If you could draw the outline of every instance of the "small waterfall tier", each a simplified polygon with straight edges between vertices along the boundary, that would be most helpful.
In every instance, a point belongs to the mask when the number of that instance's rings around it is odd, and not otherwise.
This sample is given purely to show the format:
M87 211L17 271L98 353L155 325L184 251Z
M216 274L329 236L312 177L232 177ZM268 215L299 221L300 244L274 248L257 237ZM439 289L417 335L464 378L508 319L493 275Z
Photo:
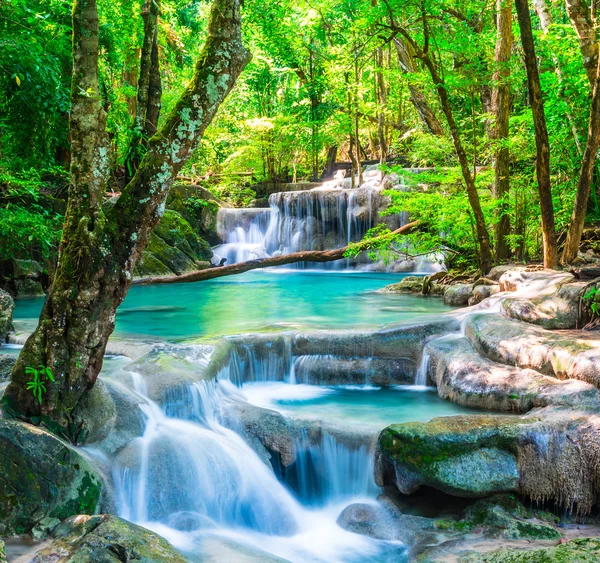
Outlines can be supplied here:
M330 182L314 190L276 193L269 197L270 209L220 209L217 219L217 231L223 243L214 249L216 263L226 258L226 264L308 250L324 250L340 248L362 239L369 230L375 226L385 222L391 229L397 229L408 221L407 213L384 218L381 213L388 207L390 200L384 193L385 187L390 187L390 183L372 181L354 189L349 189L332 186ZM347 261L334 267L348 267Z

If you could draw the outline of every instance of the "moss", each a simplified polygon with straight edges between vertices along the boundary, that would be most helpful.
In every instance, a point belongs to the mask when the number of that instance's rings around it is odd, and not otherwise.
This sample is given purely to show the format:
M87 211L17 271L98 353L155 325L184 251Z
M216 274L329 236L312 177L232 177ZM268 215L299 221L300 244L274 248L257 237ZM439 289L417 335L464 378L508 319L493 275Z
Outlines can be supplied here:
M462 556L459 563L597 563L600 559L600 538L579 538L552 548L525 551L514 549L504 549L486 554L473 554Z

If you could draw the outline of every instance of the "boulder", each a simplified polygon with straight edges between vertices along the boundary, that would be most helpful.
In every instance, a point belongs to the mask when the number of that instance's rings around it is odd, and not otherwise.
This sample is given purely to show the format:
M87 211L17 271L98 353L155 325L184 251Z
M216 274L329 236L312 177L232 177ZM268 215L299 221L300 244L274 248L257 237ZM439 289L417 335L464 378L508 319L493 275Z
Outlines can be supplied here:
M8 292L0 289L0 343L5 341L8 334L13 328L12 321L12 315L15 305L14 301Z
M379 293L422 293L423 287L423 277L419 276L407 276L398 283L387 286L377 291Z
M90 463L75 449L48 433L36 427L12 420L0 420L0 515L0 536L31 533L39 526L46 527L50 523L62 520L76 514L94 514L100 501L103 488L102 480Z
M469 300L473 295L473 284L455 284L457 285L452 285L447 288L444 293L444 302L448 305L458 307L462 307L468 305Z
M71 414L72 419L74 426L79 428L78 441L79 444L87 443L88 444L98 442L105 438L113 431L117 417L117 413L115 403L103 380L98 379L93 388L85 393Z
M408 494L423 486L429 486L459 497L483 497L499 492L514 492L527 496L535 502L551 501L580 515L588 514L598 500L596 484L600 478L600 467L596 461L600 455L600 418L593 414L580 413L569 409L547 409L531 412L527 417L476 415L438 418L426 423L408 423L390 426L380 434L376 462L376 477L380 485L395 485L401 493Z
M435 543L437 534L434 520L417 516L402 514L398 508L388 499L384 497L375 503L358 503L347 506L340 514L337 519L338 525L351 532L367 536L375 539L387 541L396 541L411 545L427 543Z
M595 563L600 560L600 538L576 538L558 546L541 549L517 549L505 548L488 553L478 554L474 553L466 554L460 559L460 563Z
M79 515L67 519L54 530L51 544L37 552L31 561L33 563L118 563L126 561L139 561L145 563L185 563L189 561L182 555L165 539L153 532L112 515Z
M178 212L171 210L167 210L159 223L155 228L153 232L169 245L178 249L195 262L199 261L210 262L213 254L209 244L197 235L188 222Z
M190 384L212 378L205 367L188 359L189 349L173 347L164 347L152 351L135 362L128 365L126 370L141 375L146 389L147 396L152 400L160 403L167 399L169 394L179 393Z
M17 355L7 354L0 354L0 383L10 380L11 373L17 359Z
M499 291L499 285L479 285L473 288L473 296L469 299L468 304L470 306L477 305L485 299L489 297Z
M555 527L554 517L550 514L536 513L525 508L515 495L510 494L495 495L478 501L466 509L464 518L456 525L466 531L482 530L487 537L500 538L511 540L529 539L538 540L559 540L562 534ZM539 515L549 518L550 522L535 517Z

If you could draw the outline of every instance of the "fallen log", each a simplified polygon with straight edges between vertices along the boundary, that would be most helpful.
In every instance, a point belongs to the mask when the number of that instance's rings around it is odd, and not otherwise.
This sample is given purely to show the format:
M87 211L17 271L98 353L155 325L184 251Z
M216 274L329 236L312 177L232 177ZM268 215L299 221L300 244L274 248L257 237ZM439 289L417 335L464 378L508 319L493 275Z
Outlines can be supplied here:
M313 262L324 263L342 259L348 248L357 253L370 250L383 243L393 240L396 236L410 233L418 226L419 220L407 224L397 230L372 239L364 240L339 249L316 251L305 251L247 261L227 266L218 266L177 276L163 276L147 278L137 278L132 283L137 285L154 284L167 284L204 281L226 276L240 274L251 270L286 265L301 262Z

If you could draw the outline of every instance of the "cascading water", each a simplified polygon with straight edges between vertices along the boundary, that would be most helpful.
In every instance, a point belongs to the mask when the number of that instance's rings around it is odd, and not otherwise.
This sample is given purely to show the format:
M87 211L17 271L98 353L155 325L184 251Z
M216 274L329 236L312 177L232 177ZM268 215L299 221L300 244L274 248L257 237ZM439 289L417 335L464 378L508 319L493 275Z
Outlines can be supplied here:
M430 354L424 349L422 354L421 361L416 373L415 382L414 382L416 386L426 386L428 378L429 367L431 359Z
M355 189L338 189L325 184L322 188L307 191L287 192L272 194L269 199L270 209L221 209L218 214L217 230L224 243L214 248L215 257L212 261L219 262L225 257L227 264L307 250L322 250L340 248L362 239L370 228L384 222L394 230L408 221L407 214L384 218L379 213L387 207L389 200L383 194L384 187L391 184L370 182ZM348 268L347 260L340 263L316 266L323 268Z

